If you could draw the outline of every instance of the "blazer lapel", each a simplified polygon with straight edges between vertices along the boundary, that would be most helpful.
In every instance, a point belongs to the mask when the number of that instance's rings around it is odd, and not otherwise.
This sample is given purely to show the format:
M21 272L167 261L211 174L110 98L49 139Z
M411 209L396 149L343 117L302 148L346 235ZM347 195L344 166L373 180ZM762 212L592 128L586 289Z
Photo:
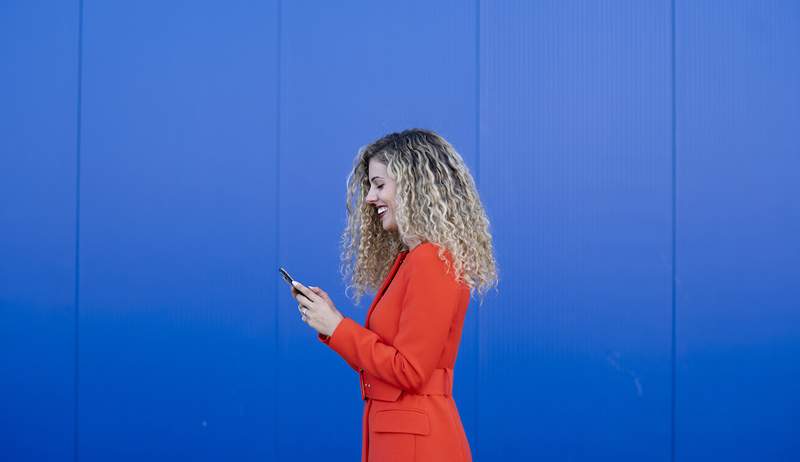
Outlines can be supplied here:
M409 251L402 251L397 256L390 270L377 293L368 311L365 323L365 327L369 327L369 319L377 304L393 279L401 264L408 252Z

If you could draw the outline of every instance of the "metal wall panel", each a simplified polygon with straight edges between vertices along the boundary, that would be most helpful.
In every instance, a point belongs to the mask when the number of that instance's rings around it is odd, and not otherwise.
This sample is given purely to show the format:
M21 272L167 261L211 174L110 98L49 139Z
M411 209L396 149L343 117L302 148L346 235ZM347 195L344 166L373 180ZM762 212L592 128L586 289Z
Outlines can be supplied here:
M501 274L499 291L480 312L479 460L670 460L671 369L671 41L670 2L515 1L481 3L480 181L493 223Z
M800 444L796 429L800 406L797 390L800 379L800 269L800 181L800 136L800 6L795 2L772 1L700 2L679 1L676 6L676 106L678 162L677 205L677 392L676 453L678 461L722 460L731 461L770 460L797 460Z
M339 272L339 238L345 225L345 182L358 148L389 132L420 126L438 131L458 149L469 165L475 166L476 57L475 50L477 10L455 1L379 3L365 1L332 3L295 1L283 2L281 46L280 143L280 211L279 260L295 278L326 290L342 313L363 324L373 294L366 295L358 306L346 296ZM313 460L323 454L327 460L359 460L363 406L357 376L343 360L316 339L315 332L300 321L295 301L288 296L288 288L279 292L279 359L283 373L277 397L279 460ZM470 437L474 428L475 350L458 355L454 394ZM475 316L469 315L462 344L475 345Z
M81 461L170 460L274 460L274 307L274 291L280 282L275 276L275 234L277 6L275 2L233 1L221 5L210 1L184 3L147 1L130 3L87 2L84 6L84 71L80 232L80 369L79 448Z
M0 453L4 461L73 460L75 388L75 295L76 131L76 107L78 88L78 2L3 2L0 7L0 200Z

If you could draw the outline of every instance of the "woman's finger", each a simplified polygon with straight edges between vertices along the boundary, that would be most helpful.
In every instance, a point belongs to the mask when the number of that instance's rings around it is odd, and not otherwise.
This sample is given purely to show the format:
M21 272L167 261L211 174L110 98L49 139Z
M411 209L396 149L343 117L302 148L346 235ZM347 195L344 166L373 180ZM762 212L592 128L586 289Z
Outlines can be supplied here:
M296 287L292 286L292 297L297 298L298 295L303 295L303 292L299 292L301 291Z
M307 288L297 281L293 281L293 285L294 289L298 291L302 295L312 302L320 298L314 292Z
M319 296L324 300L330 303L332 303L328 295L325 291L318 287L309 287L313 292Z
M300 304L301 304L307 300L310 300L307 296L303 295L303 293L299 291L294 287L292 287L291 290L292 297ZM300 298L301 295L304 298Z
M296 301L300 304L308 304L313 303L313 301L310 296L298 291L294 291L293 295Z

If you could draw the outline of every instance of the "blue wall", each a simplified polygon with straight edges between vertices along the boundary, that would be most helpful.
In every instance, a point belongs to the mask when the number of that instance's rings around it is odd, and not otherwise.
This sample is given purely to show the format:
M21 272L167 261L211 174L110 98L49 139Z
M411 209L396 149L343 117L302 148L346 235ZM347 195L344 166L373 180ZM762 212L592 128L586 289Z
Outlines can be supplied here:
M800 4L792 1L481 1L345 2L282 1L110 2L3 2L0 11L0 317L0 454L4 460L349 460L359 458L362 403L356 375L303 324L276 270L280 264L306 283L325 288L343 313L363 323L370 297L355 305L346 297L338 271L339 236L344 225L344 183L357 149L387 132L417 126L438 130L462 153L476 179L492 223L501 280L498 292L470 305L456 370L455 395L476 460L538 460L779 461L799 458L800 378L800 180Z

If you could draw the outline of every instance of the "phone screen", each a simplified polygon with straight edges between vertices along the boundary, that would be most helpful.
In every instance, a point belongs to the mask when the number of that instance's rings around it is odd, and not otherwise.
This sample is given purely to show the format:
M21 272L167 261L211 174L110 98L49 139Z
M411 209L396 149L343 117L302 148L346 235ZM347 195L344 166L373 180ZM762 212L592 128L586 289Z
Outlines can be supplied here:
M286 282L289 286L292 286L293 279L288 273L288 272L281 267L279 267L279 271L281 275Z

